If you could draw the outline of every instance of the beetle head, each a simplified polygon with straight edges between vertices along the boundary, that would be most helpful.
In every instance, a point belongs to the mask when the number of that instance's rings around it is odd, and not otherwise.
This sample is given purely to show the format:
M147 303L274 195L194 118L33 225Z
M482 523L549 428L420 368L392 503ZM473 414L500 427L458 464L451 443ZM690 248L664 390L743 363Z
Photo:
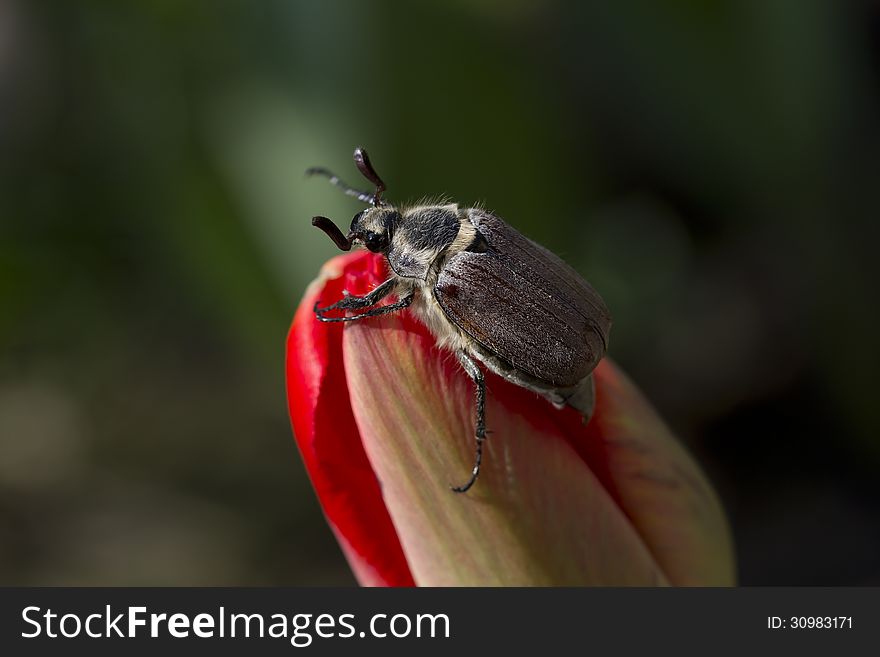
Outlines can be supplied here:
M362 243L370 251L376 253L387 253L395 227L400 220L400 214L393 208L382 206L367 209L356 214L353 218L347 239L352 243Z

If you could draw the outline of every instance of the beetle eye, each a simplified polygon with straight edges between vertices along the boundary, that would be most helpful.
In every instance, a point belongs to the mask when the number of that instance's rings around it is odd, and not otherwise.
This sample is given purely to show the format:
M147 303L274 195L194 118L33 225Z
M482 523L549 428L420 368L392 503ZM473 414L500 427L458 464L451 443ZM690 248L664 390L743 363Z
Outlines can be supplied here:
M364 238L364 242L369 251L376 253L384 251L387 247L388 243L387 234L383 232L383 233L368 232Z

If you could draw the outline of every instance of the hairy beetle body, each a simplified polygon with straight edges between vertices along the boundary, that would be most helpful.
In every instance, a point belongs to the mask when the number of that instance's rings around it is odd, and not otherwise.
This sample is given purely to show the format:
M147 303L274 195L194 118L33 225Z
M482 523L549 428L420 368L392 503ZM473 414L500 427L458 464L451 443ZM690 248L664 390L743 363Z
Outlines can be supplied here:
M427 203L397 210L379 197L385 187L369 163L366 153L359 149L354 152L359 170L377 186L373 195L352 189L324 169L312 171L327 175L348 193L374 205L354 216L347 237L326 218L316 217L312 223L326 231L343 250L357 243L385 256L393 276L364 297L347 297L330 306L314 309L320 321L352 321L412 307L441 347L452 350L477 386L476 456L472 476L466 484L452 489L460 493L469 489L479 474L485 430L485 383L477 361L491 371L550 400L556 407L573 406L588 422L594 406L592 371L606 352L611 324L610 314L598 293L559 257L523 236L499 217L480 208L462 208L453 202ZM362 314L330 317L329 311L366 309ZM379 305L382 299L393 294L400 300L392 304Z

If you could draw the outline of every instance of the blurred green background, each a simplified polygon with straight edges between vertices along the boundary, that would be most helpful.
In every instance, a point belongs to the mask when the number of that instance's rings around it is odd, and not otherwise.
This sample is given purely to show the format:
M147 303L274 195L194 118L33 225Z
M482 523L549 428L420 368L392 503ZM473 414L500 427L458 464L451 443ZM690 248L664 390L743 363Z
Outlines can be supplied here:
M305 181L304 168L323 164L356 182L351 151L363 144L397 201L444 193L463 203L483 202L525 233L566 257L603 293L615 317L611 351L703 463L722 495L734 529L742 584L880 584L880 443L878 269L880 189L880 8L876 2L792 0L629 0L579 3L485 0L416 2L153 2L0 0L0 584L346 584L354 581L320 513L291 437L284 394L283 347L287 327L306 284L336 249L308 220L317 213L346 224L359 206L321 181Z

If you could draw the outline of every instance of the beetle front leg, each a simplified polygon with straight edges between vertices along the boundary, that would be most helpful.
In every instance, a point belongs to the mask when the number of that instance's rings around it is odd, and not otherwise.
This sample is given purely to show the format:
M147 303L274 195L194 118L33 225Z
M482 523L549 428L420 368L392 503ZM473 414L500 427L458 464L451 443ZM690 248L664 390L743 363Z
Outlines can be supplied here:
M392 277L382 283L366 295L362 297L352 296L346 296L339 301L329 306L318 308L319 302L316 302L315 309L316 315L319 311L322 313L332 310L353 310L371 306L377 303L386 296L391 293L395 286L397 279Z
M392 313L406 308L411 305L414 298L414 294L410 294L402 298L397 302L376 308L372 308L365 312L358 315L354 315L334 318L325 317L321 313L328 309L315 307L315 312L318 320L322 322L350 322Z
M475 431L476 441L475 460L470 479L465 484L451 487L454 492L463 493L471 488L479 476L482 458L483 443L486 437L485 422L485 400L486 394L484 376L477 364L466 352L458 352L457 357L467 373L476 385L476 416Z
M316 301L313 309L318 320L324 322L335 322L352 321L363 318L384 314L407 307L412 302L412 295L405 297L394 304L374 309L363 314L347 317L330 318L325 316L327 312L338 310L355 310L374 306L393 291L398 281L394 278L390 278L363 297L347 296L332 305L324 307L319 307L321 301Z

